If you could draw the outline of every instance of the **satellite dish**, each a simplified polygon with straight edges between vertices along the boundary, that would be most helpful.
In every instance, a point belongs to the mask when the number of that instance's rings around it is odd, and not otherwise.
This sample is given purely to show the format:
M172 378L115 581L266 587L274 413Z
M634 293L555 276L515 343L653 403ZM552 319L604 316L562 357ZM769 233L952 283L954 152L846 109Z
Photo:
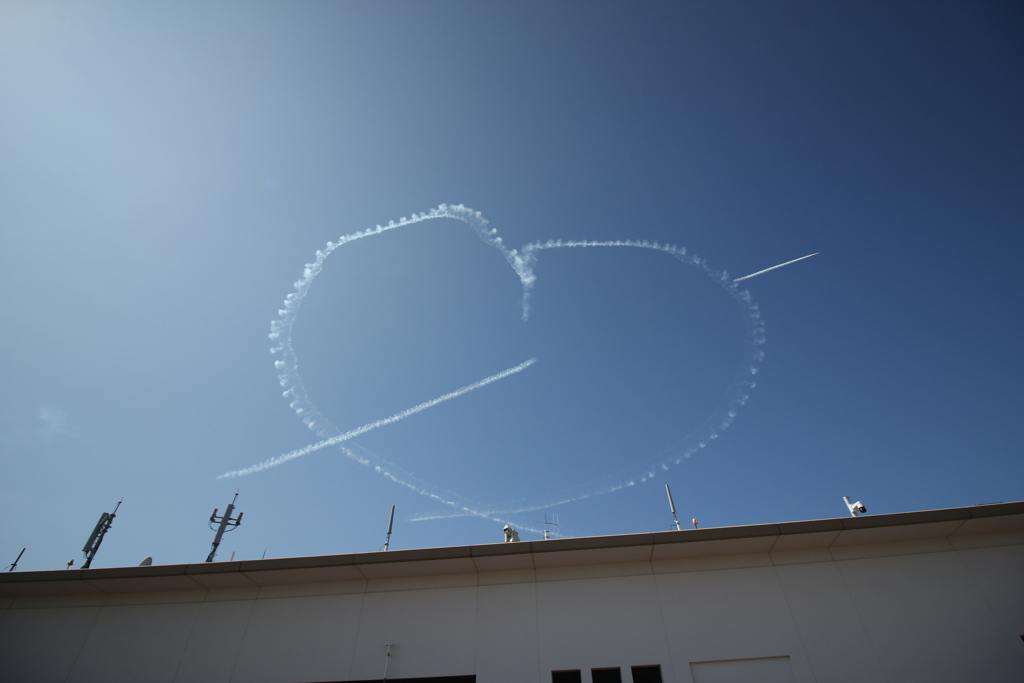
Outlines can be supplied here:
M153 558L151 557L147 557L141 562L139 566L151 566L153 562Z

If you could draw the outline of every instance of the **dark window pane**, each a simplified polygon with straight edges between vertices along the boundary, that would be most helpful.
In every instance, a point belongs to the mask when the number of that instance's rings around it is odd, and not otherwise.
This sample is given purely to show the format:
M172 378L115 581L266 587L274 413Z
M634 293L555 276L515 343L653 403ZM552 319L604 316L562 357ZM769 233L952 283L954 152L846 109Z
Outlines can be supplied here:
M662 679L660 669L660 665L650 665L648 666L635 666L631 667L632 679L633 683L662 683Z
M592 669L592 679L593 683L621 683L621 671L618 667L614 668Z
M392 678L387 679L389 683L475 683L476 679L476 675L465 675L463 676L449 676L422 678L402 678L400 679ZM373 679L368 681L350 681L346 683L381 683L381 679Z
M570 670L568 671L552 671L552 683L582 683L581 670Z

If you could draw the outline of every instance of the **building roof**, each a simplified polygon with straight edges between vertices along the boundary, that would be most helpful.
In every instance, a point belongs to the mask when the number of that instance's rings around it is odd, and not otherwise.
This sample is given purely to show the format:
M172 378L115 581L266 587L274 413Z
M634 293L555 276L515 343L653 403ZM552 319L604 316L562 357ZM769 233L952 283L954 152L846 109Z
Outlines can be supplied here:
M632 534L320 556L154 566L0 573L0 597L58 596L209 589L267 587L288 584L318 583L534 571L537 579L566 577L564 570L605 566L643 568L643 572L699 570L756 564L831 561L876 555L928 552L1020 542L1024 533L1024 501L925 511L781 523Z

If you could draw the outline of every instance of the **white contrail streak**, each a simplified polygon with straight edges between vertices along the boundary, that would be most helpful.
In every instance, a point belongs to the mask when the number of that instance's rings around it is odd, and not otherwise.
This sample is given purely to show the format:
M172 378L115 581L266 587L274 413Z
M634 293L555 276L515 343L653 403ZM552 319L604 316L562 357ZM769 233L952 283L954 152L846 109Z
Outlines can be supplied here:
M332 445L356 463L447 508L441 515L471 515L511 524L509 516L617 491L642 483L703 449L729 427L748 398L763 358L764 328L757 305L749 293L735 283L769 271L774 267L733 281L726 272L711 268L704 259L688 254L683 247L655 242L631 240L588 241L550 240L528 244L516 249L507 246L480 212L461 205L445 205L370 229L344 235L317 251L314 260L307 264L271 325L270 335L278 379L291 409L323 441L239 471L228 472L219 478L244 476ZM311 402L298 369L298 359L294 346L293 329L304 300L327 258L336 250L355 241L398 229L412 229L443 217L466 223L484 243L498 250L523 285L522 318L529 319L531 295L537 280L534 270L542 251L566 248L636 248L660 252L706 275L737 303L746 331L743 358L723 399L699 427L663 452L628 465L623 470L538 497L495 505L475 501L424 480L395 462L389 461L356 442L355 436L388 424L528 367L533 360L460 390L344 434ZM420 519L432 518L437 513L429 513Z
M372 422L352 430L305 447L267 460L243 469L231 471L218 476L218 479L231 478L250 475L298 458L318 450L346 441L370 431L401 420L446 401L456 398L517 373L536 363L536 358L531 358L523 363L451 392L402 411L389 417Z
M733 282L738 282L750 279L774 270L797 262L819 254L821 252L817 252L780 264L771 267L733 280Z

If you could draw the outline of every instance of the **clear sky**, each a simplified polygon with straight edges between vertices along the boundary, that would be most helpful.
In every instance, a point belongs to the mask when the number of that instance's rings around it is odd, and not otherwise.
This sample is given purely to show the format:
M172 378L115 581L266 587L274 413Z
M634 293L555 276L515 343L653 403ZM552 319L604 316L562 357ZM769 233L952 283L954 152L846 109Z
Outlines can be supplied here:
M593 2L20 3L0 1L0 290L5 301L0 372L0 566L28 547L18 569L59 569L75 558L100 514L125 500L93 566L201 562L213 538L206 519L238 490L243 522L221 545L222 560L375 551L383 544L391 504L397 507L392 549L497 542L507 521L529 539L556 514L564 537L665 530L672 525L663 486L670 483L682 521L708 527L845 516L844 494L884 513L1024 499L1021 288L1024 214L1024 14L1015 3ZM529 367L380 427L249 476L216 478L391 417L532 360ZM430 217L346 242L342 237L428 215L439 205L472 207L487 223ZM549 241L657 241L658 249L626 246L530 248ZM738 284L731 280L813 252L821 254Z

